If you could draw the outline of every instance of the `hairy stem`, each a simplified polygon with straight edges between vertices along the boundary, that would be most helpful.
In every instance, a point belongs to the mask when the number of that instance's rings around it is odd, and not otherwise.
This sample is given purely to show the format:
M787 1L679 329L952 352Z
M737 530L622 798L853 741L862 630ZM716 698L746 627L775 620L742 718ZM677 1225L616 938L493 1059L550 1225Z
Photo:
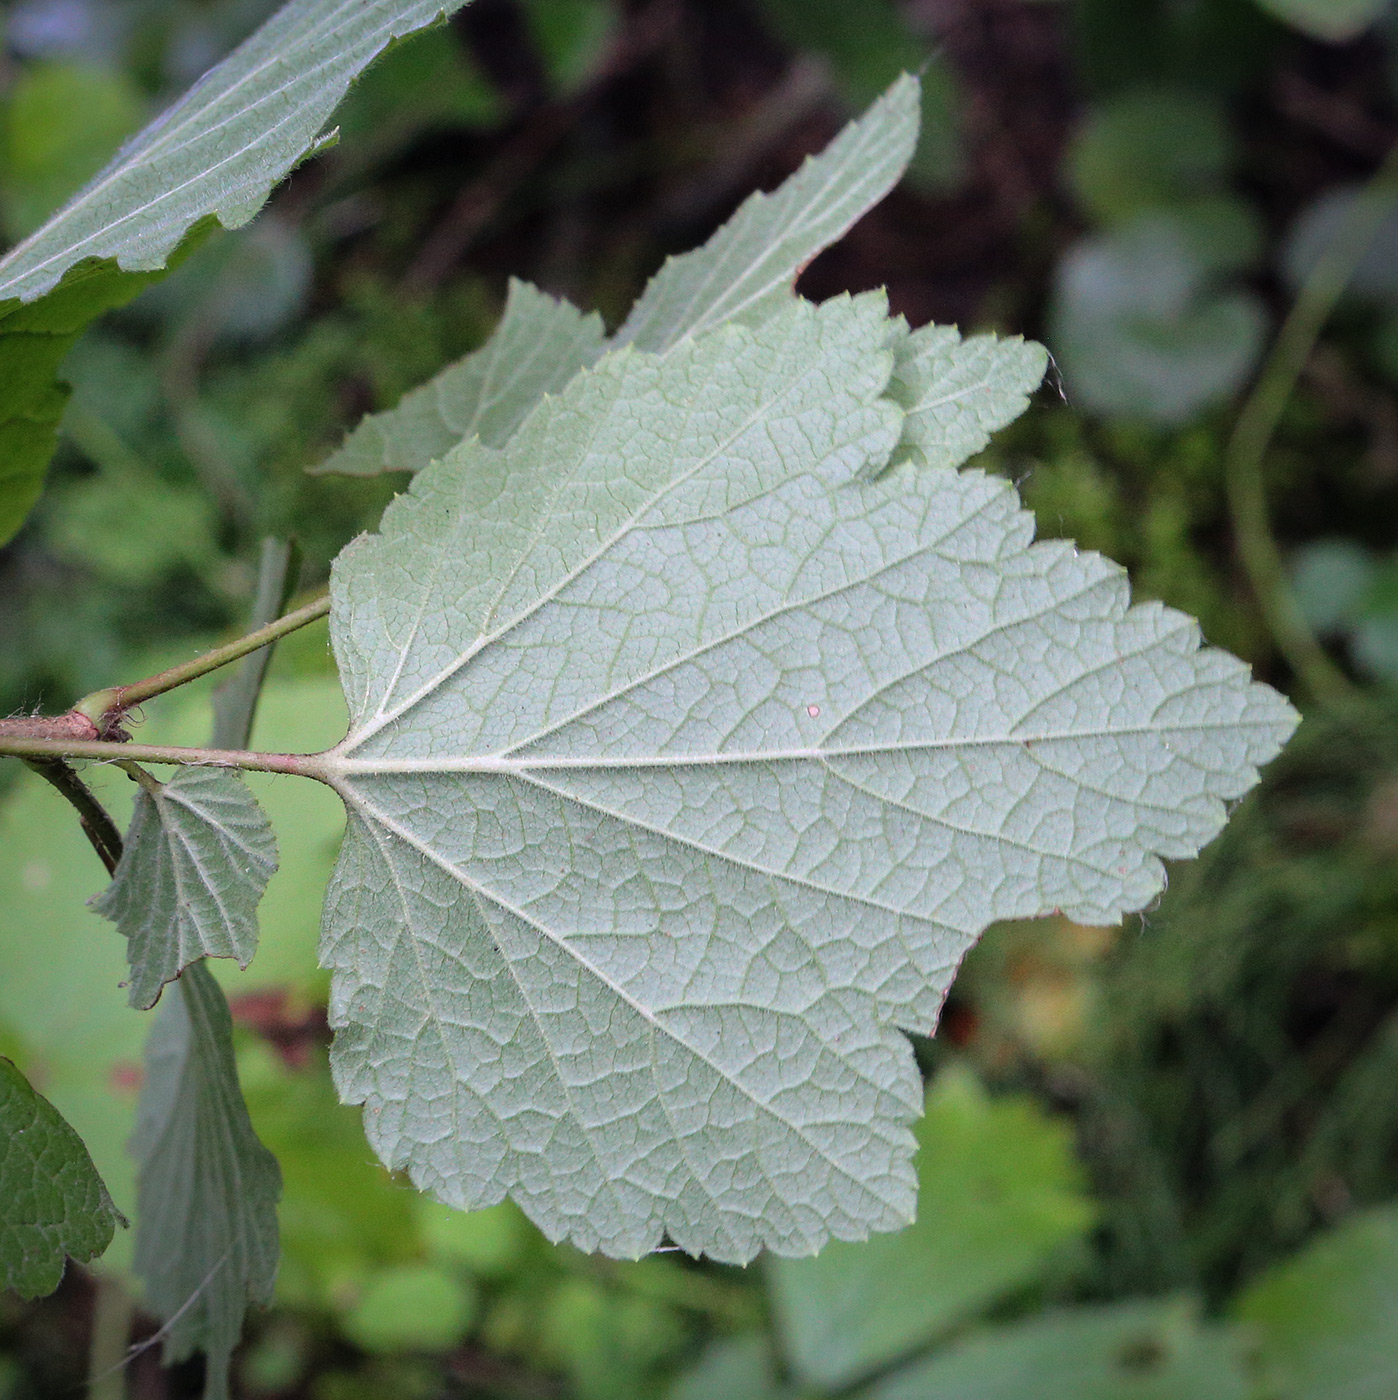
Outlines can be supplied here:
M143 680L94 692L73 707L73 712L90 720L103 735L111 734L125 710L188 683L259 650L327 614L331 605L327 592L299 608L191 661L168 669Z
M319 754L266 753L231 749L171 746L96 740L72 740L0 735L0 754L30 759L87 760L120 764L135 763L205 766L300 775L327 780Z
M45 758L29 757L24 760L30 768L50 783L76 809L83 831L110 876L114 872L123 852L123 841L118 827L93 793L62 757Z
M1322 329L1335 308L1382 221L1398 198L1398 148L1396 144L1306 279L1241 412L1225 454L1225 480L1240 557L1264 619L1278 647L1306 689L1321 703L1333 703L1352 693L1353 685L1326 653L1302 613L1288 579L1282 556L1270 525L1263 470L1266 455L1283 412Z

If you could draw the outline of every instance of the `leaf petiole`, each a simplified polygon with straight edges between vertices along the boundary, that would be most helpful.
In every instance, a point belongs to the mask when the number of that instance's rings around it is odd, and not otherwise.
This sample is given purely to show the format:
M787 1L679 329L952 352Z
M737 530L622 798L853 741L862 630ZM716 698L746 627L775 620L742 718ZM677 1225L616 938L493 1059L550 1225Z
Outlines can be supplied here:
M242 750L157 745L101 740L73 740L34 737L0 732L0 754L35 760L89 760L120 764L145 763L233 768L251 771L293 774L330 781L319 754L268 753Z
M103 736L111 736L125 713L136 705L188 683L234 662L327 615L331 604L327 593L224 646L216 648L193 660L170 668L142 680L93 692L77 703L71 712L89 719ZM193 760L168 760L176 763ZM4 752L19 752L9 748Z

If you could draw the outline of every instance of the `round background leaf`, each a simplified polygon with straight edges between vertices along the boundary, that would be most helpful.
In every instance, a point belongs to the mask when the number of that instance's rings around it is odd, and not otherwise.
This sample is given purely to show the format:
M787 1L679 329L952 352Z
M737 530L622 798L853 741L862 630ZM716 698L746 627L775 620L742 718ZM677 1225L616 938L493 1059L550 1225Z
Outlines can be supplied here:
M1360 193L1358 185L1333 188L1320 196L1298 215L1287 235L1281 257L1283 277L1293 291L1299 289L1345 224ZM1386 307L1398 306L1398 208L1392 208L1382 221L1350 278L1347 289L1350 296Z
M1065 162L1066 177L1082 207L1094 218L1108 224L1122 223L1137 214L1214 188L1233 161L1235 152L1228 127L1218 104L1196 92L1166 88L1134 89L1090 111L1076 132Z
M478 1301L470 1283L439 1267L422 1263L391 1268L372 1278L356 1306L346 1314L342 1325L348 1338L367 1352L386 1353L416 1350L443 1351L459 1342L474 1321Z
M1110 236L1084 241L1071 249L1060 265L1051 316L1051 342L1073 399L1091 412L1168 424L1182 423L1237 389L1250 372L1262 347L1266 318L1258 298L1245 291L1220 292L1210 289L1208 269L1181 223L1168 216L1149 216Z

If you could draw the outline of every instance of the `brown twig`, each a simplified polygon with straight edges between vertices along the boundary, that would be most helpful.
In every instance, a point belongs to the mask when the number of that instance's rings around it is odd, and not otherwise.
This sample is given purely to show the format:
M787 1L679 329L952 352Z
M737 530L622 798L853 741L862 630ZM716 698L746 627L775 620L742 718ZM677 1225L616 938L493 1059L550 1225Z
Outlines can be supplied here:
M51 784L77 811L82 829L110 876L114 873L123 853L123 840L115 823L92 792L64 759L29 758L24 761L32 770Z

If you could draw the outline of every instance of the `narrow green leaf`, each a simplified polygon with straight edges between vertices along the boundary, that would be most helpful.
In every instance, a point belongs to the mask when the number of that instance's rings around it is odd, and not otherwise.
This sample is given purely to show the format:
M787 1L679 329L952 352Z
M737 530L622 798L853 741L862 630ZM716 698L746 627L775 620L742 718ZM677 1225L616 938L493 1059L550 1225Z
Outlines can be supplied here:
M796 49L817 52L826 62L841 97L856 111L868 104L902 71L921 73L921 138L906 174L910 182L926 191L946 194L964 181L967 165L959 123L967 105L953 69L912 26L895 0L866 0L856 5L844 0L763 0L760 7L780 38Z
M820 252L835 242L897 183L912 156L918 139L920 87L917 79L904 75L858 120L849 124L825 151L809 160L773 194L753 193L726 224L700 248L668 260L652 280L616 336L616 342L651 351L665 350L687 336L696 336L730 320L757 322L784 304L800 271Z
M278 1259L277 1203L282 1192L278 1163L255 1136L240 1089L234 1057L231 1020L225 996L202 962L188 967L161 1009L147 1045L146 1077L132 1150L138 1161L136 1272L145 1284L147 1303L168 1328L163 1352L169 1363L203 1350L207 1358L206 1397L226 1400L229 1356L239 1340L247 1301L264 1304L271 1299Z
M49 1102L37 1093L9 1059L0 1058L0 1287L17 1291L25 1299L52 1293L61 1280L67 1255L83 1263L102 1254L111 1242L117 1221L122 1221L80 1137Z
M121 861L110 884L90 902L95 911L115 922L130 944L129 1002L135 1007L148 1010L159 999L163 987L199 957L230 957L246 968L257 948L257 906L277 865L275 836L265 814L239 775L225 770L185 767L165 783L139 793Z
M40 492L65 397L53 374L74 338L97 315L127 302L169 265L174 253L201 227L244 225L262 208L273 186L316 147L321 130L356 75L389 43L457 9L463 0L292 0L133 141L55 216L0 259L0 545L14 535ZM7 372L13 359L23 373Z
M246 748L249 744L260 697L276 646L275 642L247 656L214 692L212 698L214 717L211 741L214 748ZM265 537L260 552L257 589L247 625L249 630L257 630L283 616L298 582L301 563L300 551L294 541Z
M1398 1391L1398 1245L1398 1206L1391 1205L1357 1214L1316 1238L1305 1250L1262 1274L1235 1304L1235 1316L1253 1327L1267 1379L1276 1392L1290 1400L1386 1400Z
M1130 1302L1049 1312L1031 1320L974 1335L857 1393L855 1400L1254 1400L1255 1392L1244 1364L1241 1342L1228 1328L1201 1323L1191 1300Z
M417 471L474 433L486 445L501 447L544 394L558 392L578 371L594 362L603 348L604 330L599 316L585 314L523 282L511 278L505 310L492 336L482 347L445 368L430 381L405 395L394 409L366 417L333 455L313 471L363 476L391 470Z
M1041 384L1048 356L1042 346L1016 337L1001 339L988 333L963 339L954 327L930 325L895 341L895 364L888 393L907 413L896 460L905 458L925 467L957 468L986 446L992 433L1019 417L1028 404L1028 396Z
M772 195L754 194L702 248L666 262L614 340L654 351L732 319L759 320L784 302L802 266L842 234L897 183L916 144L919 120L917 80L905 76L820 155L809 160ZM545 393L557 393L578 371L594 363L604 347L601 322L512 279L504 315L489 342L404 397L394 409L367 417L316 471L365 476L389 470L417 471L475 432L486 445L501 447Z
M934 1082L917 1135L920 1206L916 1222L903 1231L859 1243L833 1243L816 1258L773 1260L769 1276L778 1331L790 1362L803 1380L826 1389L839 1389L914 1350L943 1330L1039 1277L1055 1252L1089 1228L1093 1212L1073 1149L1071 1126L1048 1119L1033 1101L1023 1097L989 1098L968 1072L944 1070Z
M484 1207L509 1192L549 1236L624 1257L651 1250L666 1233L686 1251L745 1261L764 1245L789 1256L909 1223L915 1200L911 1122L922 1106L921 1081L902 1029L930 1034L959 958L990 921L1060 910L1083 922L1111 923L1155 898L1165 879L1160 857L1192 856L1295 726L1294 711L1233 658L1202 646L1193 622L1154 603L1130 609L1123 571L1059 541L1039 545L1010 485L977 473L880 468L899 442L905 415L885 394L894 362L882 296L836 299L817 309L788 295L781 310L754 329L730 324L659 355L614 351L539 406L500 452L468 441L429 468L335 564L331 632L352 717L348 736L320 762L349 810L347 837L327 899L321 955L333 971L336 1079L384 1160L451 1205Z

